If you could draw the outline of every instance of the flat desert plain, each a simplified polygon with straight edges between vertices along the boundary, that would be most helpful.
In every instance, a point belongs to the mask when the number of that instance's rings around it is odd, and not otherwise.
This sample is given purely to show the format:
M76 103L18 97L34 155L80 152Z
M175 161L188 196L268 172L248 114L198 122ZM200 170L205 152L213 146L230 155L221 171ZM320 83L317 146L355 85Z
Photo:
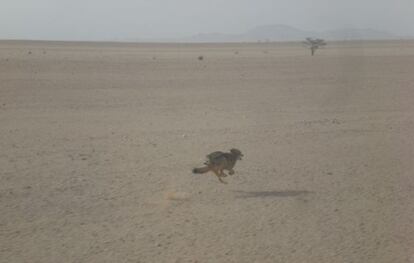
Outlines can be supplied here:
M309 50L297 43L215 44L145 44L0 41L0 262L288 262L330 263L335 262L414 262L414 41L344 42L329 43L312 57ZM234 147L240 149L245 156L235 167L236 174L223 178L228 184L221 184L213 174L192 175L192 168L202 165L208 153L219 150L226 151Z

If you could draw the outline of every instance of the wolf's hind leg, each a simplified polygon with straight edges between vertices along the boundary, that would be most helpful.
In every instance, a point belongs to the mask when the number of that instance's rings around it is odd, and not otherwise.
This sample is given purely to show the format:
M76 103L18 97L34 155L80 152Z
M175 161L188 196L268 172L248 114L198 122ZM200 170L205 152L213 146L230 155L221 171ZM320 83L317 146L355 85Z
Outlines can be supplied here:
M218 177L219 181L224 184L227 184L227 182L223 181L219 175Z
M224 177L218 172L220 171L215 170L213 171L221 183L226 184L228 183L224 181L223 181L221 177Z
M220 176L223 177L227 177L228 176L225 172L224 174L224 170L221 170L220 172Z

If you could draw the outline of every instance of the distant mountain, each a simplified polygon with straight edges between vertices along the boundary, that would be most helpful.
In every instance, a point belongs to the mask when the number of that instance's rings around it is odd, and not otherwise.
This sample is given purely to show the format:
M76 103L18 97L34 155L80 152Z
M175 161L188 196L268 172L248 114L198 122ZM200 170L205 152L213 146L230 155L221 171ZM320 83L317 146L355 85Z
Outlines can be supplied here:
M209 33L205 34L201 34L195 35L191 37L182 39L183 41L194 42L238 42L242 41L239 35L235 35L218 33Z
M381 31L370 29L363 29L347 28L343 28L341 29L334 30L328 31L323 33L322 36L328 39L335 40L364 40L385 39L392 39L397 37L385 31Z
M199 34L188 38L180 39L179 42L246 42L269 41L297 41L305 39L307 37L316 37L325 38L329 40L362 40L385 39L393 39L397 37L387 32L370 29L344 28L322 32L323 31L308 31L299 29L285 25L265 25L256 27L242 34L225 34L219 33L203 34Z
M312 36L318 34L311 31L306 31L295 28L290 26L284 25L266 25L264 26L259 26L252 29L248 31L242 35L246 40L257 40L282 41L301 40L307 37Z

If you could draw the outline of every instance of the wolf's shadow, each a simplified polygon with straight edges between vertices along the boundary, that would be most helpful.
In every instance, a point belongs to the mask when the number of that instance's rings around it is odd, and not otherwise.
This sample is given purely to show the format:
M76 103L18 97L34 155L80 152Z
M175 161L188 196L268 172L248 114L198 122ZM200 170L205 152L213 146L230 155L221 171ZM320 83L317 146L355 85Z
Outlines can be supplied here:
M277 197L292 197L310 194L315 192L303 190L298 191L296 190L287 190L285 191L232 191L237 194L236 198L256 198Z

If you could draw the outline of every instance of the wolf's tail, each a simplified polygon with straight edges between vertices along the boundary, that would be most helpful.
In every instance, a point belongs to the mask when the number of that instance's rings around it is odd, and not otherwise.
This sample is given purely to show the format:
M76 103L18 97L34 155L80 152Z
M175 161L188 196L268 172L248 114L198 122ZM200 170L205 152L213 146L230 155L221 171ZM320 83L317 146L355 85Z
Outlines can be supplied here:
M198 168L194 168L192 171L193 173L198 174L202 174L207 172L211 169L207 166L203 166L205 167Z

